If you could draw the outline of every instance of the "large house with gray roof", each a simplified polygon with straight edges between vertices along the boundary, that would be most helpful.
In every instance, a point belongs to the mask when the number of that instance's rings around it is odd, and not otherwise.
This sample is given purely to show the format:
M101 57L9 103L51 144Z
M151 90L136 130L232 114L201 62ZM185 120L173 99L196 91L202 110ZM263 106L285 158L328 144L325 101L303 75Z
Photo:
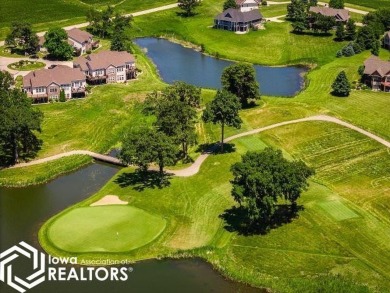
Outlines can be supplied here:
M230 8L224 11L220 14L214 19L214 27L220 29L228 30L238 32L247 32L250 28L255 27L259 25L263 19L263 17L259 10L259 0L236 0L236 4L238 8Z
M120 83L136 77L135 59L133 55L125 51L101 51L101 52L79 57L73 63L73 67L82 71L86 76L88 83L94 84L109 83Z
M346 22L350 19L350 15L348 10L344 9L337 9L329 7L321 6L314 6L310 7L309 12L316 14L320 14L324 16L333 17L335 18L336 22Z
M62 65L56 65L48 69L43 69L32 71L23 77L23 89L27 94L28 97L32 98L34 102L47 102L51 100L58 100L61 92L63 89L66 99L85 96L86 78L83 72L77 69Z
M374 56L369 57L364 63L364 67L363 82L374 90L388 92L390 92L390 61L386 61L382 60L378 57Z

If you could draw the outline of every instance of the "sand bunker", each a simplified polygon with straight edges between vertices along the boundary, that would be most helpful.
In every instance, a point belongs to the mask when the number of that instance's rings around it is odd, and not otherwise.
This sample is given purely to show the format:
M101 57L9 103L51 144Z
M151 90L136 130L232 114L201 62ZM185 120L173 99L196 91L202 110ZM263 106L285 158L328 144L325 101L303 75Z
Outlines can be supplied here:
M91 204L90 206L97 206L114 205L124 205L129 204L127 203L129 202L120 200L118 196L114 195L108 195Z

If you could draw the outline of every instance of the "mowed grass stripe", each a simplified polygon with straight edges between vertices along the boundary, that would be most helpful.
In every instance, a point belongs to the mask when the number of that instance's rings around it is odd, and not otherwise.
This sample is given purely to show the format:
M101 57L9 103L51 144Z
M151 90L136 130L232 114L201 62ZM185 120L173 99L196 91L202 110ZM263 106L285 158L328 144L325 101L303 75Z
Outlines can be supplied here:
M98 252L124 252L136 249L151 242L159 236L166 227L166 220L160 217L148 213L140 209L129 206L101 206L97 207L83 207L72 210L53 222L48 231L48 236L52 243L62 250L73 253Z
M338 221L340 221L348 219L355 218L359 217L360 216L341 202L336 200L334 201L330 201L319 203L319 206L322 208L335 219Z

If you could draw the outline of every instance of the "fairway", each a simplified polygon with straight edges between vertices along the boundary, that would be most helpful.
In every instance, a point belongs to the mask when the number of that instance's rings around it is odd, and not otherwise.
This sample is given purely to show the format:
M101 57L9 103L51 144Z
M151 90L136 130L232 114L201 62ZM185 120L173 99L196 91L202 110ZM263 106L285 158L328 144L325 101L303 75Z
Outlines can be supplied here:
M48 231L48 236L54 245L65 251L78 253L87 252L126 252L143 246L151 242L159 236L165 228L166 224L165 220L157 216L148 213L140 209L129 206L100 206L98 207L85 207L75 209L55 221Z

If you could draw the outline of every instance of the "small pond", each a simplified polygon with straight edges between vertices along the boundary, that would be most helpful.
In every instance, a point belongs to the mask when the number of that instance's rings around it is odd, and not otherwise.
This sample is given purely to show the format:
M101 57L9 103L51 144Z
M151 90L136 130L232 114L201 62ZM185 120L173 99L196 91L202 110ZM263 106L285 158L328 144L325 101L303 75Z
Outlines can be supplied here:
M24 241L39 249L37 234L42 224L52 216L72 205L90 196L99 190L119 169L99 162L85 167L75 172L60 177L46 184L21 188L0 188L0 252L4 251L20 241ZM260 290L227 280L219 274L207 263L198 259L185 259L181 260L153 260L140 262L133 265L134 270L129 276L129 280L125 282L101 282L97 281L79 282L75 281L63 282L45 282L29 290L28 293L102 293L113 292L117 293L128 292L153 292L157 293L174 292L186 292L190 293L205 292L219 292L228 293L238 292L247 293L264 292ZM14 272L20 276L28 276L31 272L31 263L25 258L18 258L12 262ZM13 293L18 292L0 281L0 293Z
M194 50L169 41L164 39L156 38L138 38L134 42L145 50L147 55L154 63L157 67L160 75L163 80L168 83L172 83L180 80L204 88L212 88L216 89L221 87L220 77L224 68L232 64L232 61L223 60L208 56ZM273 96L282 96L286 97L293 96L303 88L304 84L304 75L308 70L303 67L292 66L286 67L274 67L255 65L256 76L260 86L260 91L262 95ZM243 48L243 55L245 52L245 48Z

